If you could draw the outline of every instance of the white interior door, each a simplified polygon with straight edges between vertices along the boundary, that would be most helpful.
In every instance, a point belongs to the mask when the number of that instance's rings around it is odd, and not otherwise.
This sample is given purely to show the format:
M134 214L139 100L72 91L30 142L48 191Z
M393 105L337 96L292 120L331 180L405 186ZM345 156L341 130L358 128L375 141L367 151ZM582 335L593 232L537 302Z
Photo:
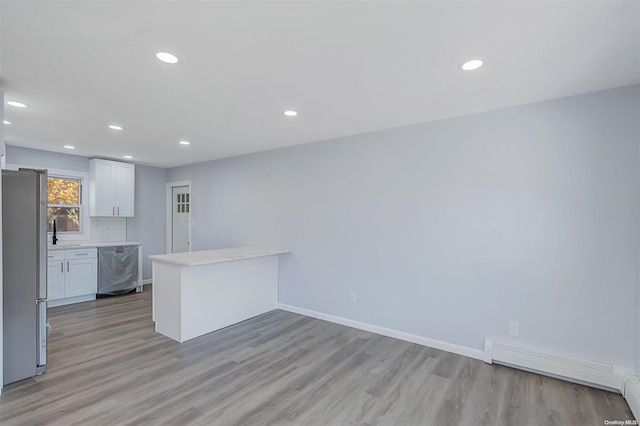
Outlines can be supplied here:
M186 252L190 251L189 230L190 220L190 205L191 203L189 190L189 186L178 186L172 188L172 253Z

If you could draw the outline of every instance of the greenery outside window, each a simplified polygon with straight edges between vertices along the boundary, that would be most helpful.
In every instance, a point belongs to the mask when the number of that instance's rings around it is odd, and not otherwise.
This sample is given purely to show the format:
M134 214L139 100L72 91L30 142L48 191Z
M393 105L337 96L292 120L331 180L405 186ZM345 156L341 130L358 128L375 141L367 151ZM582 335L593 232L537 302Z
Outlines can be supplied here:
M56 231L66 233L80 233L82 230L82 212L82 180L79 178L56 176L48 176L48 207L47 211L48 221L48 231L53 232L53 221L56 220Z

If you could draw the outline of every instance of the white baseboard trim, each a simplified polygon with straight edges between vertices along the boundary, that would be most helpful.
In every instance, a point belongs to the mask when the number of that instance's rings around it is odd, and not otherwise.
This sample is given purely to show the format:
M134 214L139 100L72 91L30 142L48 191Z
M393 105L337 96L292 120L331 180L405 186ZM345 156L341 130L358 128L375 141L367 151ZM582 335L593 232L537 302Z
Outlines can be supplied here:
M152 283L152 279L145 279L141 281L142 285L147 285Z
M315 318L350 327L418 344L465 356L483 361L484 351L441 341L413 334L378 326L324 313L281 303L278 303L277 308L283 310Z

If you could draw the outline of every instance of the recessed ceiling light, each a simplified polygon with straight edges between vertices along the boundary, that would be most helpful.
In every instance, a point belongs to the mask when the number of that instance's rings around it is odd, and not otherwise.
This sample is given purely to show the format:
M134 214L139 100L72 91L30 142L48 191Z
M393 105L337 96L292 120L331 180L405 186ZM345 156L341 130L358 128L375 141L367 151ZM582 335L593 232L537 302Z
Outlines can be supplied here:
M174 55L170 53L166 52L159 52L155 55L160 61L171 64L174 64L178 62L178 58Z
M470 71L475 70L479 68L483 65L483 60L479 59L474 59L467 61L461 65L460 64L460 69L466 71Z
M3 122L5 125L9 125L13 124L12 122L7 120L3 120Z
M123 158L128 159L132 159L133 157L129 155L124 155Z
M295 111L291 110L286 110L288 111L284 111L284 115L291 117L296 116L299 114Z
M69 149L75 149L75 147L70 145L64 145L64 148Z
M11 100L6 102L8 105L20 108L29 108L29 105L26 104L18 101L16 101Z
M123 130L123 127L122 127L118 125L109 125L108 127L113 130Z

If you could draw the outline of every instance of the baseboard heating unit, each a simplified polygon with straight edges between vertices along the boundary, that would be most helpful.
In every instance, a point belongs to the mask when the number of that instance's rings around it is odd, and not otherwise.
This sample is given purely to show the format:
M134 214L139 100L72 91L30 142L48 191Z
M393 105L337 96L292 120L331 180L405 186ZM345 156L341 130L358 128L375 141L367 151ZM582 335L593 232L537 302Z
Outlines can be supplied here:
M636 419L640 419L640 382L636 376L628 376L625 382L623 387L622 392L633 414Z
M608 364L551 353L540 350L489 340L485 340L484 361L488 363L496 363L553 377L594 387L622 393L626 373L623 369L612 364Z

